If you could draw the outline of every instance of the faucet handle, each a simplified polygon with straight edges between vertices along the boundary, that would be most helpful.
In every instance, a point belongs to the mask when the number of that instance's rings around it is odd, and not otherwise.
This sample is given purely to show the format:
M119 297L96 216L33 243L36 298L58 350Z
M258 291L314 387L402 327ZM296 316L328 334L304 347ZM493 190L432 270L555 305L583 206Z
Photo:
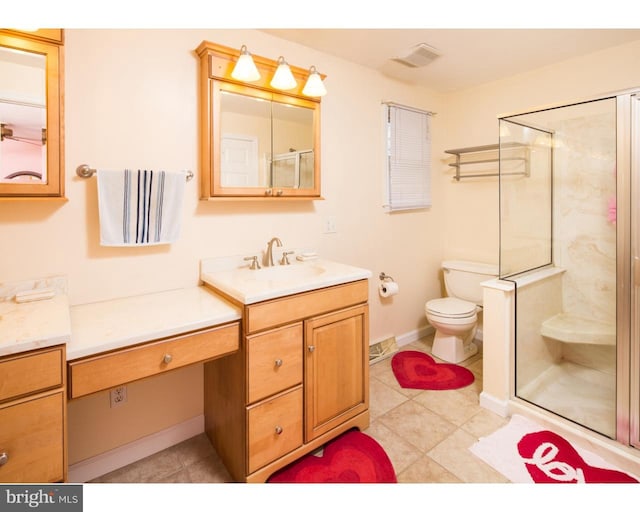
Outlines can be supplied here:
M279 260L280 265L288 265L291 263L290 262L288 258L289 255L294 254L295 251L285 251L282 253L282 257L280 261Z
M251 261L250 269L253 270L260 269L261 267L258 261L258 256L247 256L249 257L244 257L244 261Z

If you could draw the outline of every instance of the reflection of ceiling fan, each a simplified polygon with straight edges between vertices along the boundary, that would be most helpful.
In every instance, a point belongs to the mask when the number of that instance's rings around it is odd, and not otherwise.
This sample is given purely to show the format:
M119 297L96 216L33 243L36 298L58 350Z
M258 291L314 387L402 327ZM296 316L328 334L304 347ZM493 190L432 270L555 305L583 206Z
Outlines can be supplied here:
M41 128L42 136L40 140L36 139L31 139L23 137L15 137L13 134L13 129L9 127L5 124L0 124L0 142L6 139L13 140L18 142L22 142L34 145L46 145L46 128Z

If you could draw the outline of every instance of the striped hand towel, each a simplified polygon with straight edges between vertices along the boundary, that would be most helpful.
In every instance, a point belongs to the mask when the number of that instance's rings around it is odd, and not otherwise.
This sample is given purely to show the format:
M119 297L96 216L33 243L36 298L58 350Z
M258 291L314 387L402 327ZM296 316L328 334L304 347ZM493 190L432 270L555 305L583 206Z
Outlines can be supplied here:
M99 170L97 174L98 182L98 193L101 246L143 246L173 243L178 239L180 232L185 181L185 171L176 172L141 170L135 171L127 170L121 171Z

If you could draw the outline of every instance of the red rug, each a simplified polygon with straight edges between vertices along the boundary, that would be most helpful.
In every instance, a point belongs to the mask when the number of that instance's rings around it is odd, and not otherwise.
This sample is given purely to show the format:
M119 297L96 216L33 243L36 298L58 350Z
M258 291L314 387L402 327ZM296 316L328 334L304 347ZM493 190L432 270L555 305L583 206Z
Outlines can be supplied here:
M594 466L589 464L582 458L571 444L559 435L547 430L525 434L518 443L518 451L531 477L535 483L639 483L636 479L624 472Z
M407 350L396 353L393 357L391 363L392 369L397 380L403 388L438 390L444 390L461 388L470 385L475 380L472 372L465 368L455 364L445 363L436 363L432 357L423 352Z
M384 450L373 438L356 430L350 430L326 444L321 457L309 454L272 475L268 480L269 483L398 483L392 464Z

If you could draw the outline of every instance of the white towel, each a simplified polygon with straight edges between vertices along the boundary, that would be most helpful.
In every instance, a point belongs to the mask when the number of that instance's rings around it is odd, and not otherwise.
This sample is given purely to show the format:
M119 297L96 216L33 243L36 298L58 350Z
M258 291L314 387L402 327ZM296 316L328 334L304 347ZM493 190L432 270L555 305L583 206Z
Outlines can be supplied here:
M174 172L141 170L135 171L127 170L121 171L97 170L101 246L143 246L173 243L178 239L180 232L184 191L186 176L184 171Z

